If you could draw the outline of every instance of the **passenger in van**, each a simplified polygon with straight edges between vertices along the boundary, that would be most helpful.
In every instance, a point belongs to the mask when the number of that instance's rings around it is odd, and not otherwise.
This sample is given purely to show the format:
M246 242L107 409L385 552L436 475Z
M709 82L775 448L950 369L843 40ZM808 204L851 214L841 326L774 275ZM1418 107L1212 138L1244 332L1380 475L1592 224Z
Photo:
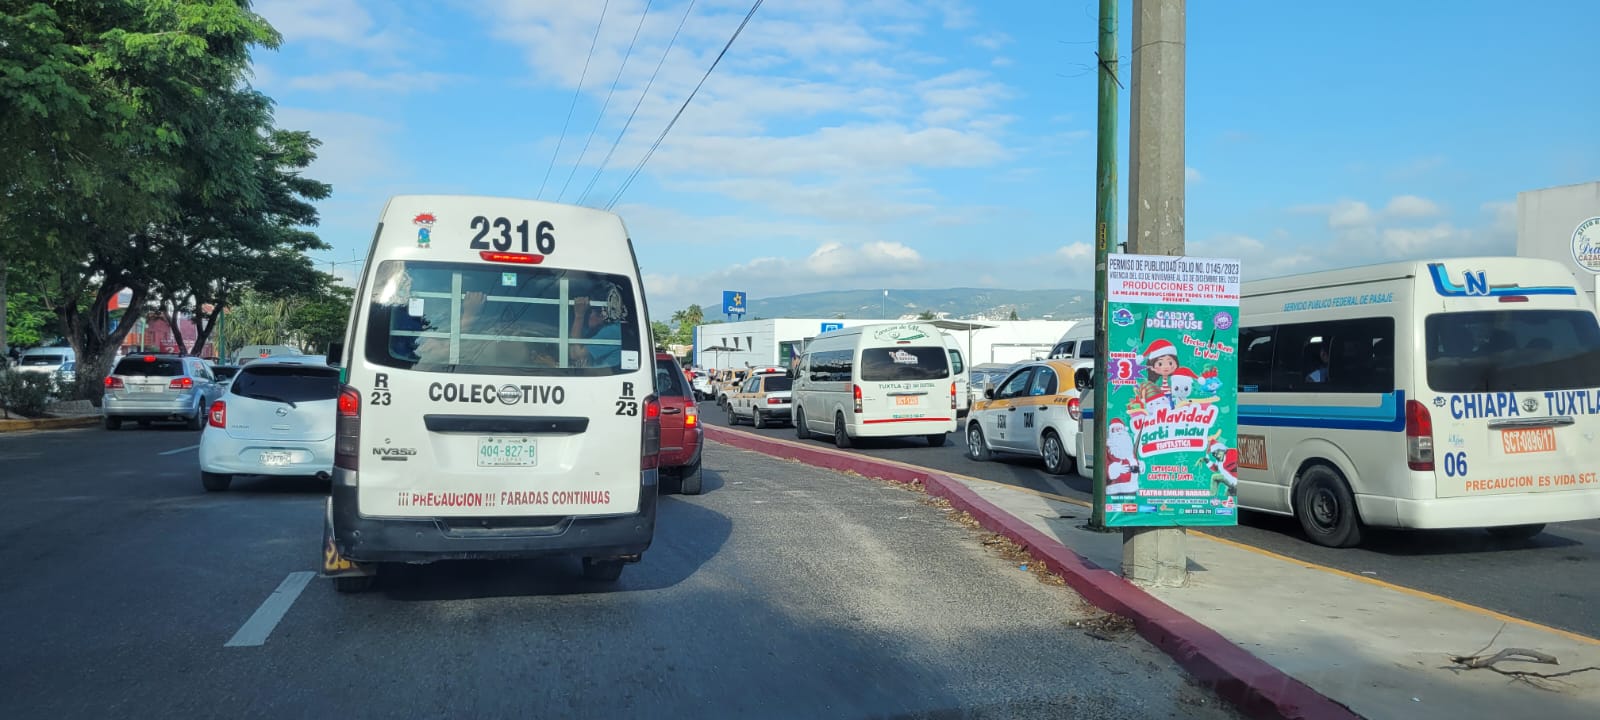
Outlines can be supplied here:
M608 306L592 304L590 298L581 295L573 300L572 334L576 338L619 341L615 344L576 344L572 346L571 355L574 367L604 367L620 365L621 318L611 318Z
M1321 344L1317 354L1317 365L1306 377L1307 381L1313 383L1327 383L1330 363L1332 338Z

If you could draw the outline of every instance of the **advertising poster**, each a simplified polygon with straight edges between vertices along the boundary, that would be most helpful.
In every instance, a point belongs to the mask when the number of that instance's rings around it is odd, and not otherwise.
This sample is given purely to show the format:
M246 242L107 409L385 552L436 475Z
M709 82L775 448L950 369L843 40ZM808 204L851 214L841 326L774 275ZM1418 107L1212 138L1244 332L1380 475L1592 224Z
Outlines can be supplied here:
M1109 528L1236 525L1237 445L1237 349L1241 263L1228 259L1112 254L1108 266L1107 381L1096 383L1098 392L1108 392L1106 444L1106 524Z

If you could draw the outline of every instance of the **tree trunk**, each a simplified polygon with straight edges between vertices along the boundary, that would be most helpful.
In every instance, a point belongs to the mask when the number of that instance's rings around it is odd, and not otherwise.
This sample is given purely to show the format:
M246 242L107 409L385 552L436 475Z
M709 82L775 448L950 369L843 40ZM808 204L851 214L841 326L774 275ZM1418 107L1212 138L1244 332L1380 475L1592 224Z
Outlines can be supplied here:
M112 283L104 283L96 293L93 303L86 312L79 312L75 303L61 305L56 310L61 323L72 343L77 357L78 386L84 398L98 403L103 396L103 385L98 381L109 373L118 347L142 317L147 291L142 288L132 288L130 302L119 323L113 328L108 328L109 314L106 306L118 290L112 290Z
M0 251L0 353L5 353L9 351L7 328L7 261L4 253ZM7 360L0 358L0 368L6 367Z

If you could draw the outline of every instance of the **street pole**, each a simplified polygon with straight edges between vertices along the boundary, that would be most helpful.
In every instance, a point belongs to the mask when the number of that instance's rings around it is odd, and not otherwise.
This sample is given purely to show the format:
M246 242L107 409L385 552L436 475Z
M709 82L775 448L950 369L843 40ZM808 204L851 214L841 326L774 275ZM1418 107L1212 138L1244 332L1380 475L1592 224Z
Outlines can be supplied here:
M1090 528L1105 530L1106 476L1106 454L1105 445L1108 405L1108 389L1103 379L1107 376L1107 352L1103 343L1108 336L1107 313L1107 271L1110 239L1116 237L1117 203L1117 133L1118 99L1117 20L1118 0L1100 0L1098 61L1097 167L1095 235L1095 300L1094 329L1097 340L1093 371L1096 384L1094 395L1093 501Z
M1134 254L1178 256L1185 254L1184 225L1185 171L1185 0L1133 0L1132 92L1130 138L1130 188L1128 253ZM1129 528L1124 530L1122 570L1124 577L1138 583L1178 587L1187 581L1186 532L1181 528Z

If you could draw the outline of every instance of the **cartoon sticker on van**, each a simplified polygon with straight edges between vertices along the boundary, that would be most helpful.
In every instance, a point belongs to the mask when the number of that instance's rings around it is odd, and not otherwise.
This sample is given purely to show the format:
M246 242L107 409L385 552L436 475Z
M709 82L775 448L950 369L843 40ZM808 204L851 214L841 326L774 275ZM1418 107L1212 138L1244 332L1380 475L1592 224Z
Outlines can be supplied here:
M418 227L417 236L417 246L420 248L426 248L430 247L431 241L431 230L436 221L436 217L430 212L426 212L416 215L413 219L412 223Z

